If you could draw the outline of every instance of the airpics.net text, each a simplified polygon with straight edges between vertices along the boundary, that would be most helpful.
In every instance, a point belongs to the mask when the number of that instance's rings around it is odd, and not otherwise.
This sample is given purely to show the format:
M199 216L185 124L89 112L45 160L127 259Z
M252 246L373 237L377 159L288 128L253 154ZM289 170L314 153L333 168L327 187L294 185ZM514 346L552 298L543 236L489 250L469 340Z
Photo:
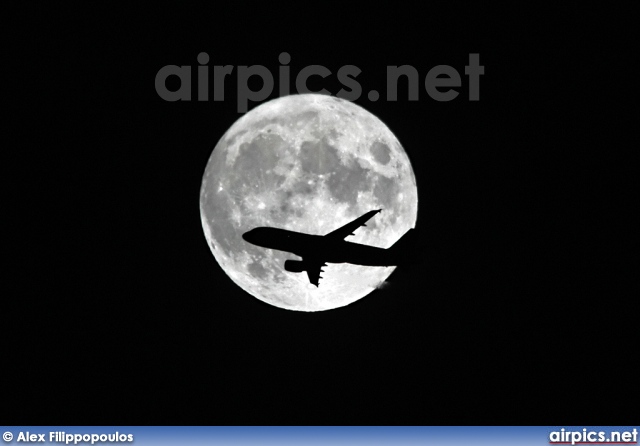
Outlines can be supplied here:
M274 76L268 68L262 65L237 66L237 111L244 114L248 109L248 101L257 102L264 101L272 94L274 87ZM234 65L219 65L208 67L209 55L203 51L197 57L198 62L196 80L198 101L225 101L225 77L233 75ZM155 79L155 90L164 101L192 101L192 66L165 65L157 73ZM437 65L429 70L424 79L424 88L431 99L441 102L450 101L458 97L459 91L455 90L463 85L459 71L448 65ZM417 69L410 65L386 66L386 101L398 101L398 82L401 77L407 77L407 97L410 102L419 100L420 83ZM336 71L337 79L343 87L334 96L350 101L358 100L362 94L362 87L357 79L362 70L354 65L344 65ZM310 65L300 69L295 78L296 93L317 93L329 95L333 93L324 88L318 91L311 91L306 84L311 76L318 76L324 79L334 74L330 69L322 65ZM479 63L479 53L469 53L469 63L464 68L464 72L468 79L468 101L480 101L480 76L484 74L484 66ZM291 72L289 65L292 56L284 52L279 55L278 81L279 97L293 94L290 90ZM173 76L179 79L179 87L173 91L167 87L167 79ZM253 76L259 77L263 83L259 89L250 88L249 79ZM381 95L375 90L370 90L367 95L369 101L377 101ZM210 69L212 68L213 92L210 96Z

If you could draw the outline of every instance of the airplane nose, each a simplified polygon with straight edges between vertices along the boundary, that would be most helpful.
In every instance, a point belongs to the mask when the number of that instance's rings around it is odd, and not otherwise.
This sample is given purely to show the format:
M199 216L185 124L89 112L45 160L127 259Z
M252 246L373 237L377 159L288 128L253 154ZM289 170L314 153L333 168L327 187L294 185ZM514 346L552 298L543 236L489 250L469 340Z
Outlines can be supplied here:
M245 241L250 242L251 242L253 238L251 233L252 233L253 229L242 234L242 237Z

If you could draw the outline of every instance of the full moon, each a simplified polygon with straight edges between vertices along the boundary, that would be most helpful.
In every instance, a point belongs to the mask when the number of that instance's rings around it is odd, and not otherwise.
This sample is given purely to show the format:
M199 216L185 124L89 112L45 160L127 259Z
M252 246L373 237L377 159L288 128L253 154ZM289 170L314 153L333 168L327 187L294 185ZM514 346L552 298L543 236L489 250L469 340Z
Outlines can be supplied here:
M376 267L347 264L328 264L318 287L310 284L307 274L287 272L283 265L287 259L300 260L295 254L258 247L243 240L242 234L256 227L268 226L317 235L327 234L369 211L383 209L345 241L385 248L391 247L407 230L415 226L417 214L417 190L415 176L407 154L395 136L381 120L361 107L336 97L317 94L302 94L278 98L257 106L237 120L219 140L205 168L200 193L200 214L205 237L216 260L227 275L239 286L257 299L281 308L300 311L320 311L345 306L365 296L382 284L396 267Z

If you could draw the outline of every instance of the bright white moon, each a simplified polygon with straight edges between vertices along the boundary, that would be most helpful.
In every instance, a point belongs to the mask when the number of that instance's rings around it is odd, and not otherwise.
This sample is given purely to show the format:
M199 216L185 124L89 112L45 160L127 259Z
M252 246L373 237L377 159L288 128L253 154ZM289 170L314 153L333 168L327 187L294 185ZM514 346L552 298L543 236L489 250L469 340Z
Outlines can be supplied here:
M335 97L316 94L305 94L282 97L260 105L241 117L222 137L215 147L204 172L200 197L200 213L205 236L215 258L227 275L244 290L262 301L281 308L303 311L320 311L348 305L373 291L392 273L395 267L373 267L348 264L327 264L318 288L309 283L306 273L292 273L284 270L284 260L301 258L289 253L261 248L242 240L242 234L256 227L269 226L313 234L325 234L374 209L384 209L346 240L387 249L415 224L417 213L417 191L415 178L408 156L395 136L378 118L355 104Z

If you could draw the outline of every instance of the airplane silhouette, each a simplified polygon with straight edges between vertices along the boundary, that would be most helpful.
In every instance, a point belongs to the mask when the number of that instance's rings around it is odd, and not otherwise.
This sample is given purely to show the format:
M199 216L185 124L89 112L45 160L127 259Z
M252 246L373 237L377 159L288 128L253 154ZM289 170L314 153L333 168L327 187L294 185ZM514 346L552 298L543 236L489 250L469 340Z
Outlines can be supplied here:
M320 269L328 263L348 263L369 266L395 266L405 263L413 263L412 256L408 256L404 247L409 243L413 229L409 229L392 247L386 249L350 242L344 240L347 236L354 235L354 231L362 226L366 226L367 221L383 209L370 211L349 223L325 235L314 235L270 227L261 227L255 228L243 234L242 238L248 242L261 247L289 252L299 256L303 260L285 260L284 267L286 271L298 273L306 271L310 282L317 287L319 286L320 273L325 270Z

